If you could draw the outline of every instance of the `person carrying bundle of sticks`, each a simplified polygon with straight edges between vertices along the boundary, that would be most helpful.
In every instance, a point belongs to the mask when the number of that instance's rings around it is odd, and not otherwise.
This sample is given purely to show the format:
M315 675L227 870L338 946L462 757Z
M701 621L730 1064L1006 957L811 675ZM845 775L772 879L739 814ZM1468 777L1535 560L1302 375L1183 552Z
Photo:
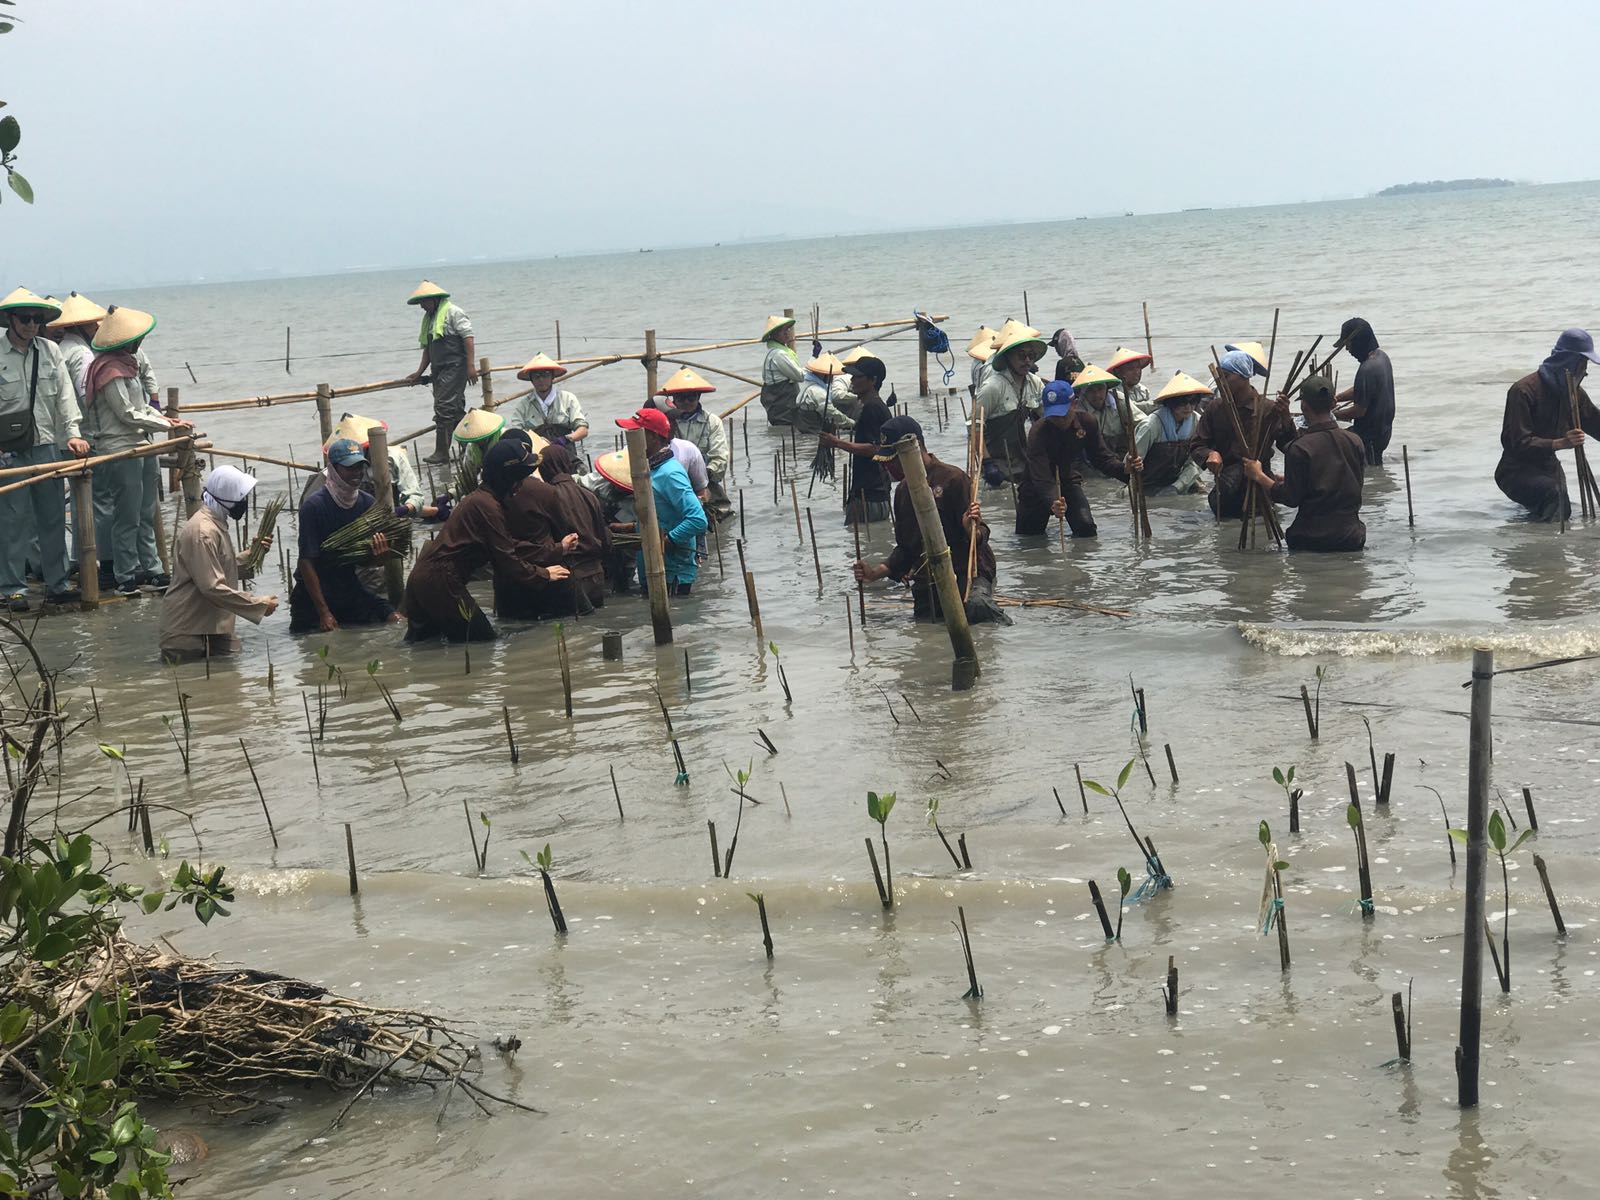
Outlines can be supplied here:
M1561 334L1549 355L1536 371L1516 381L1507 393L1501 436L1503 451L1495 472L1495 483L1506 496L1528 510L1531 519L1542 522L1568 521L1571 509L1564 472L1555 452L1575 448L1580 459L1580 485L1584 479L1583 447L1587 436L1600 436L1600 413L1581 386L1590 363L1600 363L1591 334L1580 328L1569 328Z
M1254 459L1265 469L1270 471L1273 448L1286 449L1298 435L1285 396L1270 404L1253 387L1250 380L1257 371L1257 359L1243 348L1225 353L1213 370L1219 397L1201 415L1195 434L1193 455L1196 462L1215 476L1215 484L1208 496L1208 504L1219 519L1238 519L1244 515L1246 495L1251 485L1241 465L1246 458ZM1252 437L1259 439L1254 449L1246 443Z
M1245 475L1265 491L1269 501L1298 509L1296 517L1285 533L1285 541L1290 551L1343 552L1362 550L1366 540L1366 527L1359 518L1367 450L1359 435L1339 427L1332 415L1335 402L1332 381L1325 375L1312 375L1302 383L1298 392L1306 426L1285 450L1283 476L1268 475L1257 460L1247 458L1241 463Z
M323 486L312 492L300 505L298 517L299 560L296 569L296 582L290 593L291 632L332 631L346 625L393 623L399 619L385 599L361 581L355 564L329 553L325 544L332 535L361 519L374 504L374 497L360 489L368 459L358 443L348 438L337 438L327 448ZM387 535L379 531L367 539L365 559L379 561L389 552Z

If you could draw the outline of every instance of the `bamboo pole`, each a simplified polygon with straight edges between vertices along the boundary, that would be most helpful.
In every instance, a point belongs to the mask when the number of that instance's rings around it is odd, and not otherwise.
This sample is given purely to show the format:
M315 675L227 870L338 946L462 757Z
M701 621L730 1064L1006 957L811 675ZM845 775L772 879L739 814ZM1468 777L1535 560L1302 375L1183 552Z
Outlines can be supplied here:
M495 407L490 360L486 355L479 359L479 368L482 403L482 407L491 410Z
M927 478L921 442L909 435L897 444L896 451L904 476L903 486L908 488L921 532L929 568L941 606L956 661L971 662L974 675L978 672L977 656L960 591L951 561L950 551Z
M645 349L642 361L646 369L646 392L645 401L647 405L654 396L658 388L656 330L646 328L644 337Z
M737 413L761 394L759 389L745 397L733 406L719 415L720 419L725 420ZM747 430L746 432L746 452L748 456Z
M194 448L206 451L218 458L233 458L256 462L260 462L312 473L321 469L319 465L300 463L289 460L254 453L216 447L208 441L198 441Z
M81 597L83 606L87 608L96 607L100 601L97 541L92 496L92 481L90 472L84 472L72 478L71 487L79 534L78 555Z
M644 430L631 429L625 431L642 553L645 561L647 584L655 644L660 645L671 643L673 639L663 549L659 532Z
M372 427L369 433L369 464L374 485L375 503L391 511L394 505L387 432L381 425ZM404 593L404 564L398 556L388 555L382 565L386 592L391 606L398 606Z
M328 384L318 384L316 402L320 434L319 445L326 446L332 436L333 425L332 410L332 390Z
M193 516L202 506L202 482L192 440L185 440L180 446L178 452L178 472L181 491L183 498L185 519Z
M19 467L0 469L0 480L11 480L0 487L0 495L42 482L51 481L92 472L95 467L107 463L157 455L181 442L180 449L189 447L193 437L185 434L182 438L142 444L124 451L81 459Z
M171 420L176 421L180 420L180 395L179 388L170 385L167 391L167 402L164 414ZM178 472L175 465L168 474L168 492L175 492L179 489L180 483Z
M1143 319L1145 336L1147 348L1147 356L1150 360L1150 365L1153 371L1155 364L1148 306L1148 302L1142 302Z
M1482 959L1487 855L1486 831L1489 805L1493 656L1491 649L1479 647L1473 653L1470 711L1466 887L1459 1038L1455 1053L1459 1105L1464 1108L1476 1107L1479 1099L1479 1064L1481 1028Z

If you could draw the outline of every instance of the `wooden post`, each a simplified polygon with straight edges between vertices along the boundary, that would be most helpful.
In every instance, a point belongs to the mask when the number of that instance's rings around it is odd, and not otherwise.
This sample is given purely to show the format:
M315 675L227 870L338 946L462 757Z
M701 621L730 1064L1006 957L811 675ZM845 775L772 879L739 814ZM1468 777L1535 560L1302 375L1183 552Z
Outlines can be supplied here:
M344 822L344 827L350 895L355 896L359 891L359 884L353 844L352 824Z
M555 326L555 345L557 351L556 358L558 362L562 359L562 347L561 328L560 321L556 319Z
M657 374L657 357L656 334L655 329L646 329L645 334L645 354L644 361L646 369L646 378L647 386L645 404L648 405L656 393L658 385Z
M97 543L92 494L92 472L86 471L71 477L72 498L78 531L78 555L81 601L85 608L97 607L100 599ZM59 488L59 483L35 486L51 486Z
M974 675L978 672L976 652L939 514L927 479L922 446L914 436L907 436L897 444L896 451L904 476L903 486L909 489L922 537L930 570L956 659L972 662Z
M375 425L369 432L369 465L372 475L376 503L390 509L394 508L387 429ZM390 555L383 563L385 587L390 605L398 606L404 593L404 565L400 558Z
M655 643L659 645L671 643L673 639L664 556L657 520L644 429L631 429L625 431L639 532L646 571L646 577ZM648 335L653 344L653 330Z
M167 390L167 401L164 415L174 420L180 419L180 388L169 386ZM168 487L169 492L176 493L180 487L180 475L178 469L175 465L169 472Z
M918 335L919 347L919 397L927 398L930 394L929 381L928 353L922 342L920 327L914 327Z
M1462 1108L1476 1107L1479 1099L1479 1057L1480 1051L1483 932L1485 920L1486 832L1489 805L1493 650L1475 648L1472 663L1469 750L1466 895L1464 907L1463 967L1459 1035L1455 1058L1458 1081L1458 1102Z
M193 447L193 441L184 443L178 451L178 473L184 504L184 514L186 519L193 516L202 506L202 480Z
M329 384L318 384L316 390L316 403L320 434L320 445L325 447L332 436L333 425L332 410L332 390Z
M481 356L479 362L479 369L482 398L482 407L492 410L495 406L491 372L490 367L491 359L487 356Z

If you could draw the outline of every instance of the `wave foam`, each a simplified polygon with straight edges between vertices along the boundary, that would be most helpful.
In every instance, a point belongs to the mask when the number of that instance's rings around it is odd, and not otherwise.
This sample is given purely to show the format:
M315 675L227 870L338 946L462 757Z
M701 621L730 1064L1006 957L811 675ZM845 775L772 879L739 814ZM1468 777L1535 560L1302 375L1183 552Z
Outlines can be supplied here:
M1534 659L1554 658L1600 652L1600 627L1537 627L1529 629L1462 632L1420 629L1345 629L1272 626L1241 622L1237 627L1245 642L1267 653L1285 657L1328 656L1336 657L1423 656L1467 655L1476 647L1483 646L1500 653Z

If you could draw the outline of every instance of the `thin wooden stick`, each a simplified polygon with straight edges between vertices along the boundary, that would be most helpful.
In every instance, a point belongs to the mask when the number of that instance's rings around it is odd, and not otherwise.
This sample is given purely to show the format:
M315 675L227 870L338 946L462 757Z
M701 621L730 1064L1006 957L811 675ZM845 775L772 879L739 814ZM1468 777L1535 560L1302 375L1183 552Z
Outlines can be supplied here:
M269 829L270 834L274 847L278 848L278 843L267 803L244 741L241 736L238 740L259 798Z

